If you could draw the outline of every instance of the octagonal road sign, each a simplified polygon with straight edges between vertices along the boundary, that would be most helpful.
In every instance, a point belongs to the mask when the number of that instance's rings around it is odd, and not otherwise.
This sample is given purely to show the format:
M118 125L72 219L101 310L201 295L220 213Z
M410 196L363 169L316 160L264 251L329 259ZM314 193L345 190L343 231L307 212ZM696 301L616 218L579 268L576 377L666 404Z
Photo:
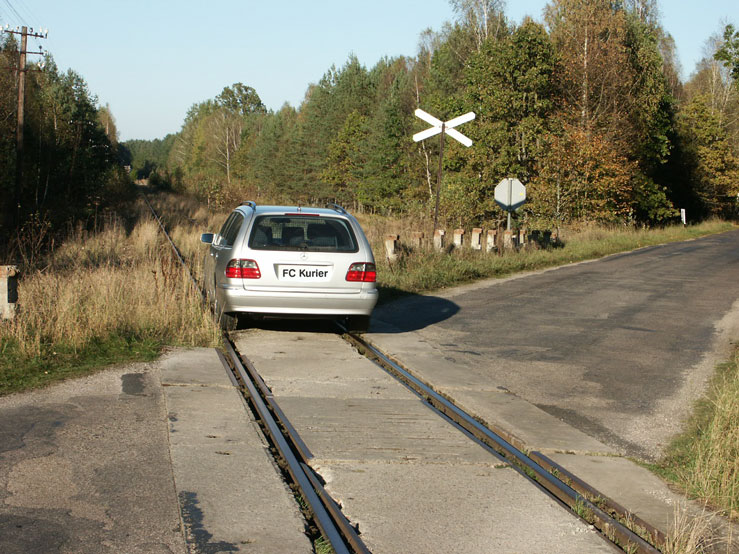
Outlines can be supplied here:
M507 211L513 211L525 203L526 199L526 187L516 178L504 178L496 187L494 191L494 198L497 204Z

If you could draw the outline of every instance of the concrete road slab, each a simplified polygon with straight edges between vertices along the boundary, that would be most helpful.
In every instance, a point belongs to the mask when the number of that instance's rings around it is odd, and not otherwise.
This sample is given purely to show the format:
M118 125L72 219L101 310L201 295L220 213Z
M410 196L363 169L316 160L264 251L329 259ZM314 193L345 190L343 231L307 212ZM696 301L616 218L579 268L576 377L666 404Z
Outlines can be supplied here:
M265 444L238 391L231 384L214 349L175 350L162 360L162 378L168 414L170 445L174 478L189 542L197 552L233 551L263 553L312 552L313 548L304 531L305 524L294 498L274 464Z
M174 349L159 360L162 376L162 381L165 386L185 385L197 385L231 387L231 382L214 350L207 348L194 348L190 349Z
M383 372L378 372L375 366L356 362L365 359L348 345L341 342L337 343L334 333L310 333L310 348L316 355L305 358L299 366L295 365L290 352L302 347L306 342L306 335L298 333L275 333L267 337L261 337L266 342L255 356L245 356L254 362L258 359L260 370L270 375L270 388L274 394L282 396L300 395L304 396L319 395L323 397L354 398L363 395L367 398L406 398L406 394L393 378Z
M406 398L398 400L351 398L342 399L315 397L279 397L278 402L315 456L310 465L320 465L332 460L343 460L405 463L413 461L422 461L426 463L504 465L504 461L492 455L429 409L415 397L406 392Z
M662 530L669 530L673 523L676 506L684 502L684 497L675 493L665 486L664 482L651 472L624 458L583 456L579 455L556 454L548 456L553 460L572 473L592 484L601 492L629 509L644 520Z
M537 492L511 468L425 464L400 465L396 464L355 463L322 465L318 470L326 480L329 493L341 502L345 513L357 526L369 549L375 554L406 552L443 553L613 553L614 549L595 535L594 531L567 513L551 499Z
M549 457L567 470L593 485L602 493L629 509L642 519L668 534L672 533L676 528L676 522L690 518L700 518L711 527L711 541L715 547L713 551L739 553L739 543L735 542L739 534L739 524L727 522L725 518L715 516L710 510L695 502L688 501L683 494L679 494L666 486L664 482L653 473L625 458L604 457L561 454L556 454Z
M393 552L613 552L593 530L542 493L526 479L432 411L419 398L367 360L353 354L353 349L337 335L314 333L284 333L252 329L236 336L237 348L250 359L275 394L275 398L314 455L311 465L326 481L330 493L340 501L351 522L358 523L362 538L374 553ZM387 394L378 398L371 390L380 382ZM327 375L342 385L329 387L323 395ZM273 363L278 350L281 364Z
M616 449L603 443L513 394L490 378L481 368L457 363L448 359L453 353L425 340L415 333L391 333L387 324L381 328L387 331L368 334L364 337L385 353L390 355L421 380L433 384L435 390L452 398L462 409L488 423L503 429L518 439L526 449L544 452L568 452L617 455Z

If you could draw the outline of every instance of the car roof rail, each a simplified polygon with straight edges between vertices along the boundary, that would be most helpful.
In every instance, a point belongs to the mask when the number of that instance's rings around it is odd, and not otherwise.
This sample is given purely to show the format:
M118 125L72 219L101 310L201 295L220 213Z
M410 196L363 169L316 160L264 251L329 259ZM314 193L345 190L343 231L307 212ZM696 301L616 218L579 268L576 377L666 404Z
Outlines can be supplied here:
M255 210L256 210L256 203L253 201L245 201L240 204L241 205L246 205L250 207Z
M348 213L346 209L339 205L335 203L329 203L328 202L327 207L332 209L338 212L343 214L348 215Z

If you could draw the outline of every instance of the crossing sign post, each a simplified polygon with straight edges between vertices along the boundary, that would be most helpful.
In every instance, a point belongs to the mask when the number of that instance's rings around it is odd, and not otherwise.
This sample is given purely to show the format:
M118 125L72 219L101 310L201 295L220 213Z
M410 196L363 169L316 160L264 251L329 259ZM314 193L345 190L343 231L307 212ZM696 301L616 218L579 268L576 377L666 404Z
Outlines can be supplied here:
M442 166L444 147L444 139L446 134L467 147L472 146L472 140L453 128L475 119L475 112L469 112L445 122L442 121L420 109L415 109L415 115L432 126L428 129L420 132L413 135L413 140L417 142L436 135L440 133L440 148L435 205L434 222L434 232L438 226L438 219L439 201L442 173Z

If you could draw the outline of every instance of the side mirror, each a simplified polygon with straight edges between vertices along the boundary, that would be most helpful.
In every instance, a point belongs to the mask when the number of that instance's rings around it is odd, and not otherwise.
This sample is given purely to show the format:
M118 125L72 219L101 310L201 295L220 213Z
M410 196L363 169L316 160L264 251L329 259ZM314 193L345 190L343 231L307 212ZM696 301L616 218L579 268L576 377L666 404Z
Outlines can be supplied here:
M213 243L214 235L213 233L202 233L200 239L202 243L211 244Z

